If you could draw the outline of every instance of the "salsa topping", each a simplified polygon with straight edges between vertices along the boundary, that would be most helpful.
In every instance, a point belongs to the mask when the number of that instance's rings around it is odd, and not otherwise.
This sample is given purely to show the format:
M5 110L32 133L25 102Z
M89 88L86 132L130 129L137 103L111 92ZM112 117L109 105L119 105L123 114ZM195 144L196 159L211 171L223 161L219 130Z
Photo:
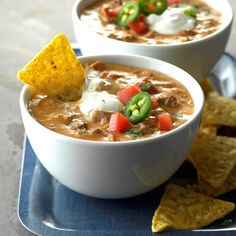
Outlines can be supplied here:
M117 93L117 95L121 102L126 105L133 96L141 92L140 91L136 86L130 86L128 87L127 87L121 90Z
M29 104L29 110L33 117L38 120L41 124L59 133L82 139L104 141L123 141L151 137L167 132L178 127L187 121L193 112L194 106L191 96L185 88L176 80L156 71L122 65L108 63L104 63L100 61L95 61L83 65L85 73L85 85L83 86L82 97L77 101L63 101L55 97L51 97L40 93L35 94ZM180 114L176 117L174 114Z
M113 21L119 26L123 28L130 28L134 33L139 34L144 34L151 30L164 34L175 34L182 31L186 29L190 29L194 27L197 10L193 5L185 4L172 3L168 6L168 0L139 0L135 1L129 1L124 3L122 7L118 6L113 8L105 6L101 8L101 14L110 18L104 21Z
M85 9L82 13L81 20L96 32L105 36L119 40L138 43L159 44L167 44L183 42L201 38L219 29L221 22L221 14L202 1L198 0L124 0L120 1L112 0L101 0Z
M171 117L169 113L162 113L164 114L160 114L158 117L159 121L159 127L161 131L169 131L171 130L173 126Z
M116 113L112 115L111 116L110 123L109 121L109 126L108 130L113 133L119 133L124 132L131 127L131 125L129 121L124 115L119 112Z

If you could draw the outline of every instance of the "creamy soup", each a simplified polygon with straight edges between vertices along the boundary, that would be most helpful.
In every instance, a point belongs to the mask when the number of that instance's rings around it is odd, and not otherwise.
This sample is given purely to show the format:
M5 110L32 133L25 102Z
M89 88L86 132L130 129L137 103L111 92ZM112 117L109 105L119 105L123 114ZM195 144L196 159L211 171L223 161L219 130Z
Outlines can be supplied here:
M194 110L194 104L191 96L184 86L176 80L157 71L149 70L122 65L102 63L98 61L89 63L85 65L85 75L86 81L81 99L73 102L66 102L54 97L50 97L36 92L33 96L28 105L29 110L32 116L40 123L49 129L61 134L81 139L100 141L124 141L155 136L168 132L180 126L189 120Z
M149 0L130 1L120 0L100 0L83 11L80 17L81 21L97 33L107 37L123 41L153 45L158 44L172 44L190 41L202 38L218 30L221 24L221 14L200 0L170 0L168 5L163 4L167 0L156 0L156 6L152 4Z

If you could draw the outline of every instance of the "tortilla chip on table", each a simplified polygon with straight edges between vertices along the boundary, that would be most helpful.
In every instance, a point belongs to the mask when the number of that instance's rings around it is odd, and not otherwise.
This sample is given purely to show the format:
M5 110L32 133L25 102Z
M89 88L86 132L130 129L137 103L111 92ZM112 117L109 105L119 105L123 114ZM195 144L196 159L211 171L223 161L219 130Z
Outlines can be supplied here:
M160 232L168 228L180 229L184 230L201 228L225 216L235 208L235 204L234 203L216 199L188 190L183 187L173 184L169 184L166 188L164 194L162 198L159 206L155 212L153 217L152 224L152 232Z
M204 126L218 126L223 125L225 126L236 127L236 100L218 95L216 92L213 92L209 93L206 99L204 111L203 115L202 124Z
M236 167L235 167L226 180L219 188L215 188L213 187L200 177L198 178L198 182L199 190L200 192L209 196L216 197L228 192L229 192L236 189Z
M194 144L190 153L190 160L193 164L197 171L199 176L211 185L212 187L217 188L221 186L226 180L234 168L236 163L236 139L220 136L215 136L204 133L199 133L199 134Z

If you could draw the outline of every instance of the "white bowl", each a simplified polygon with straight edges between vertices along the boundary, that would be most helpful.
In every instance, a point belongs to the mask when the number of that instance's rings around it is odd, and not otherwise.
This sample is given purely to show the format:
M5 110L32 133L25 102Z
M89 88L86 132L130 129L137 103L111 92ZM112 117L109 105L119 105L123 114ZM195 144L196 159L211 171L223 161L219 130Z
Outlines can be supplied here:
M73 6L72 13L72 17L75 35L83 55L108 54L131 54L147 56L166 61L175 65L183 69L189 73L200 82L209 76L211 70L224 51L227 43L231 28L233 17L233 11L227 0L202 0L213 8L220 12L223 20L220 29L217 31L204 38L188 42L168 45L147 45L125 42L105 37L105 36L98 34L93 31L78 18L82 12L87 6L96 1L97 0L76 0Z
M158 186L172 176L184 161L198 130L204 97L200 87L194 78L184 71L172 65L162 61L147 57L126 55L99 55L101 56L79 57L79 60L83 63L87 61L96 60L133 66L156 70L174 78L183 84L191 94L194 102L195 109L191 119L181 126L176 129L162 135L141 140L114 142L105 142L81 140L62 135L52 131L44 127L32 118L27 108L27 105L33 93L33 88L26 86L23 87L20 97L20 105L22 118L28 138L38 158L51 175L67 187L85 195L102 198L123 198L138 195L148 191Z

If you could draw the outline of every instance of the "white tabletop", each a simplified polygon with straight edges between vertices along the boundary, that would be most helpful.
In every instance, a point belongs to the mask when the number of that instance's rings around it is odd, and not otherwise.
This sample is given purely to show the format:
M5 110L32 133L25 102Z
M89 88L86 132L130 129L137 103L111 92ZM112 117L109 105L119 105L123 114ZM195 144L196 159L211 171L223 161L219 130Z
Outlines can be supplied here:
M16 75L17 71L24 66L26 62L30 59L54 36L59 32L65 33L69 37L70 43L75 41L71 21L71 8L74 0L52 0L48 1L42 0L34 1L30 0L18 1L1 0L0 9L0 90L1 97L0 106L1 113L0 118L1 127L0 136L1 143L0 148L0 235L9 236L33 235L23 228L19 222L17 216L17 207L18 189L21 166L22 146L24 130L21 120L18 101L20 90L22 86L17 80ZM226 51L236 56L236 23L235 21ZM236 11L236 0L228 0L232 5L235 13Z

